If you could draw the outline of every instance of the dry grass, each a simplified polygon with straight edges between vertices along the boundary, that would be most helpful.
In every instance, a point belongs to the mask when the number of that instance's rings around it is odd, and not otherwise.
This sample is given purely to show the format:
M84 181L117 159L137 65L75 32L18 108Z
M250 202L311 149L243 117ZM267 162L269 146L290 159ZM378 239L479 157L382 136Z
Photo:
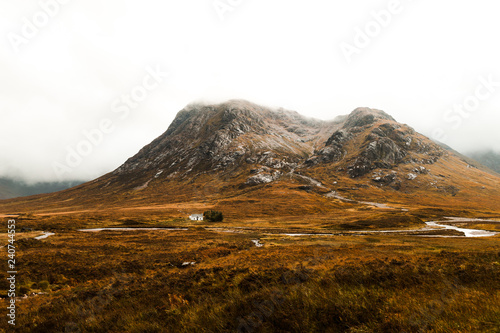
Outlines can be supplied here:
M290 237L263 233L268 228L287 231L289 226L278 221L242 221L253 229L238 233L206 231L201 225L192 224L189 231L155 231L82 233L74 229L98 225L175 226L186 225L184 220L163 220L149 215L122 217L109 213L97 216L48 216L18 221L20 225L26 223L56 230L56 236L40 241L26 239L18 241L19 288L28 293L43 291L44 281L49 282L47 293L18 301L18 329L23 332L235 332L313 332L496 332L500 326L500 237L480 239L449 238L445 239L394 235ZM309 226L298 219L290 222L294 230L306 230ZM260 239L265 246L260 248L254 246L251 239ZM346 213L343 223L354 217ZM5 319L0 328L7 330ZM183 266L184 261L197 263ZM6 284L0 285L5 294ZM322 221L312 222L318 227Z

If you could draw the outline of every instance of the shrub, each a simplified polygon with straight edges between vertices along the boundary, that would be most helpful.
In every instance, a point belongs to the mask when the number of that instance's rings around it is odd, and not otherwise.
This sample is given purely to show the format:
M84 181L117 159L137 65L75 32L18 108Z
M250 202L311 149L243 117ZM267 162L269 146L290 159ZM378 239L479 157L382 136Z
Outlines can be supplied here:
M222 212L220 212L211 210L203 213L204 219L210 222L219 222L223 221L223 216Z
M27 286L20 286L19 290L19 294L22 295L28 294L30 292L30 288Z
M45 281L40 281L38 285L39 285L39 287L43 290L47 290L49 286L50 285L48 281L44 280Z

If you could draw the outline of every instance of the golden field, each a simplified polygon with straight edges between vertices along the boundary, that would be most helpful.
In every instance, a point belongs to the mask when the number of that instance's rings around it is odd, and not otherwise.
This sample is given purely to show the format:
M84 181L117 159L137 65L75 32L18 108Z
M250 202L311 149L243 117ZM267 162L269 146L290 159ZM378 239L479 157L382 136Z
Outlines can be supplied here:
M426 221L439 216L427 208L405 213L388 209L358 208L354 205L331 216L318 214L304 217L257 217L244 220L229 216L224 223L190 222L173 207L163 209L136 209L102 212L45 215L25 214L16 217L18 230L24 226L57 233L45 240L34 240L35 232L17 234L18 291L28 297L18 299L17 332L31 332L498 332L500 328L500 236L481 238L439 238L400 234L350 234L352 230L366 229L418 228ZM189 230L125 231L81 232L78 228L111 227L181 227ZM331 233L335 236L287 236L283 233ZM481 222L481 227L498 230L499 224ZM12 331L4 319L0 325L2 331ZM7 288L5 279L1 288L4 295ZM263 246L257 247L253 240L258 240ZM2 299L2 308L8 300Z

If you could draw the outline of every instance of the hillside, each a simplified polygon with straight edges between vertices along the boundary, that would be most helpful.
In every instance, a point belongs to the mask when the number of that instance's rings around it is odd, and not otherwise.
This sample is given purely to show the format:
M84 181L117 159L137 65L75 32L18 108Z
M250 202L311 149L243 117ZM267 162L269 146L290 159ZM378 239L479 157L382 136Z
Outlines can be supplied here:
M33 195L49 193L60 191L73 187L82 183L82 182L71 181L59 182L41 182L34 184L29 185L24 182L15 180L9 178L0 178L0 200L9 199L19 197L29 196Z
M197 209L212 207L223 210L230 216L251 217L316 214L331 214L340 209L352 207L358 201L383 203L406 209L431 207L453 211L471 210L480 211L499 211L500 179L497 175L478 168L451 151L445 149L380 110L361 108L331 121L324 121L307 118L295 112L281 109L274 110L244 101L237 100L215 105L190 105L180 111L165 133L146 146L116 170L93 181L62 192L0 202L0 209L5 213L26 211L49 212L93 211L113 209L162 209L176 215L190 207Z

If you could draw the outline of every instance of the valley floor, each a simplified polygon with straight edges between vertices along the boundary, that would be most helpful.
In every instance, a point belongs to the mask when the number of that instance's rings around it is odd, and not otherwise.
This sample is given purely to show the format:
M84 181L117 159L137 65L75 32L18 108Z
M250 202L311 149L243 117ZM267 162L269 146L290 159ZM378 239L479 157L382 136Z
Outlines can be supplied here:
M137 227L184 226L187 230L145 230L134 232L125 230L82 232L77 229L102 226L103 222L89 217L53 225L55 220L30 217L30 221L56 234L39 240L33 238L41 233L18 233L18 293L27 295L17 300L17 331L26 332L498 332L500 328L500 236L477 238L454 237L442 238L395 234L383 234L316 236L291 236L269 233L267 229L273 226L276 230L293 232L302 230L295 221L291 228L271 222L261 225L256 222L247 222L245 232L224 232L225 225L189 224L174 220L154 224L135 220L107 220L107 226ZM0 330L6 331L10 329L5 318L0 321ZM498 225L481 223L482 227L497 231ZM4 279L0 286L4 297L8 288ZM6 308L8 300L2 297L0 307Z

